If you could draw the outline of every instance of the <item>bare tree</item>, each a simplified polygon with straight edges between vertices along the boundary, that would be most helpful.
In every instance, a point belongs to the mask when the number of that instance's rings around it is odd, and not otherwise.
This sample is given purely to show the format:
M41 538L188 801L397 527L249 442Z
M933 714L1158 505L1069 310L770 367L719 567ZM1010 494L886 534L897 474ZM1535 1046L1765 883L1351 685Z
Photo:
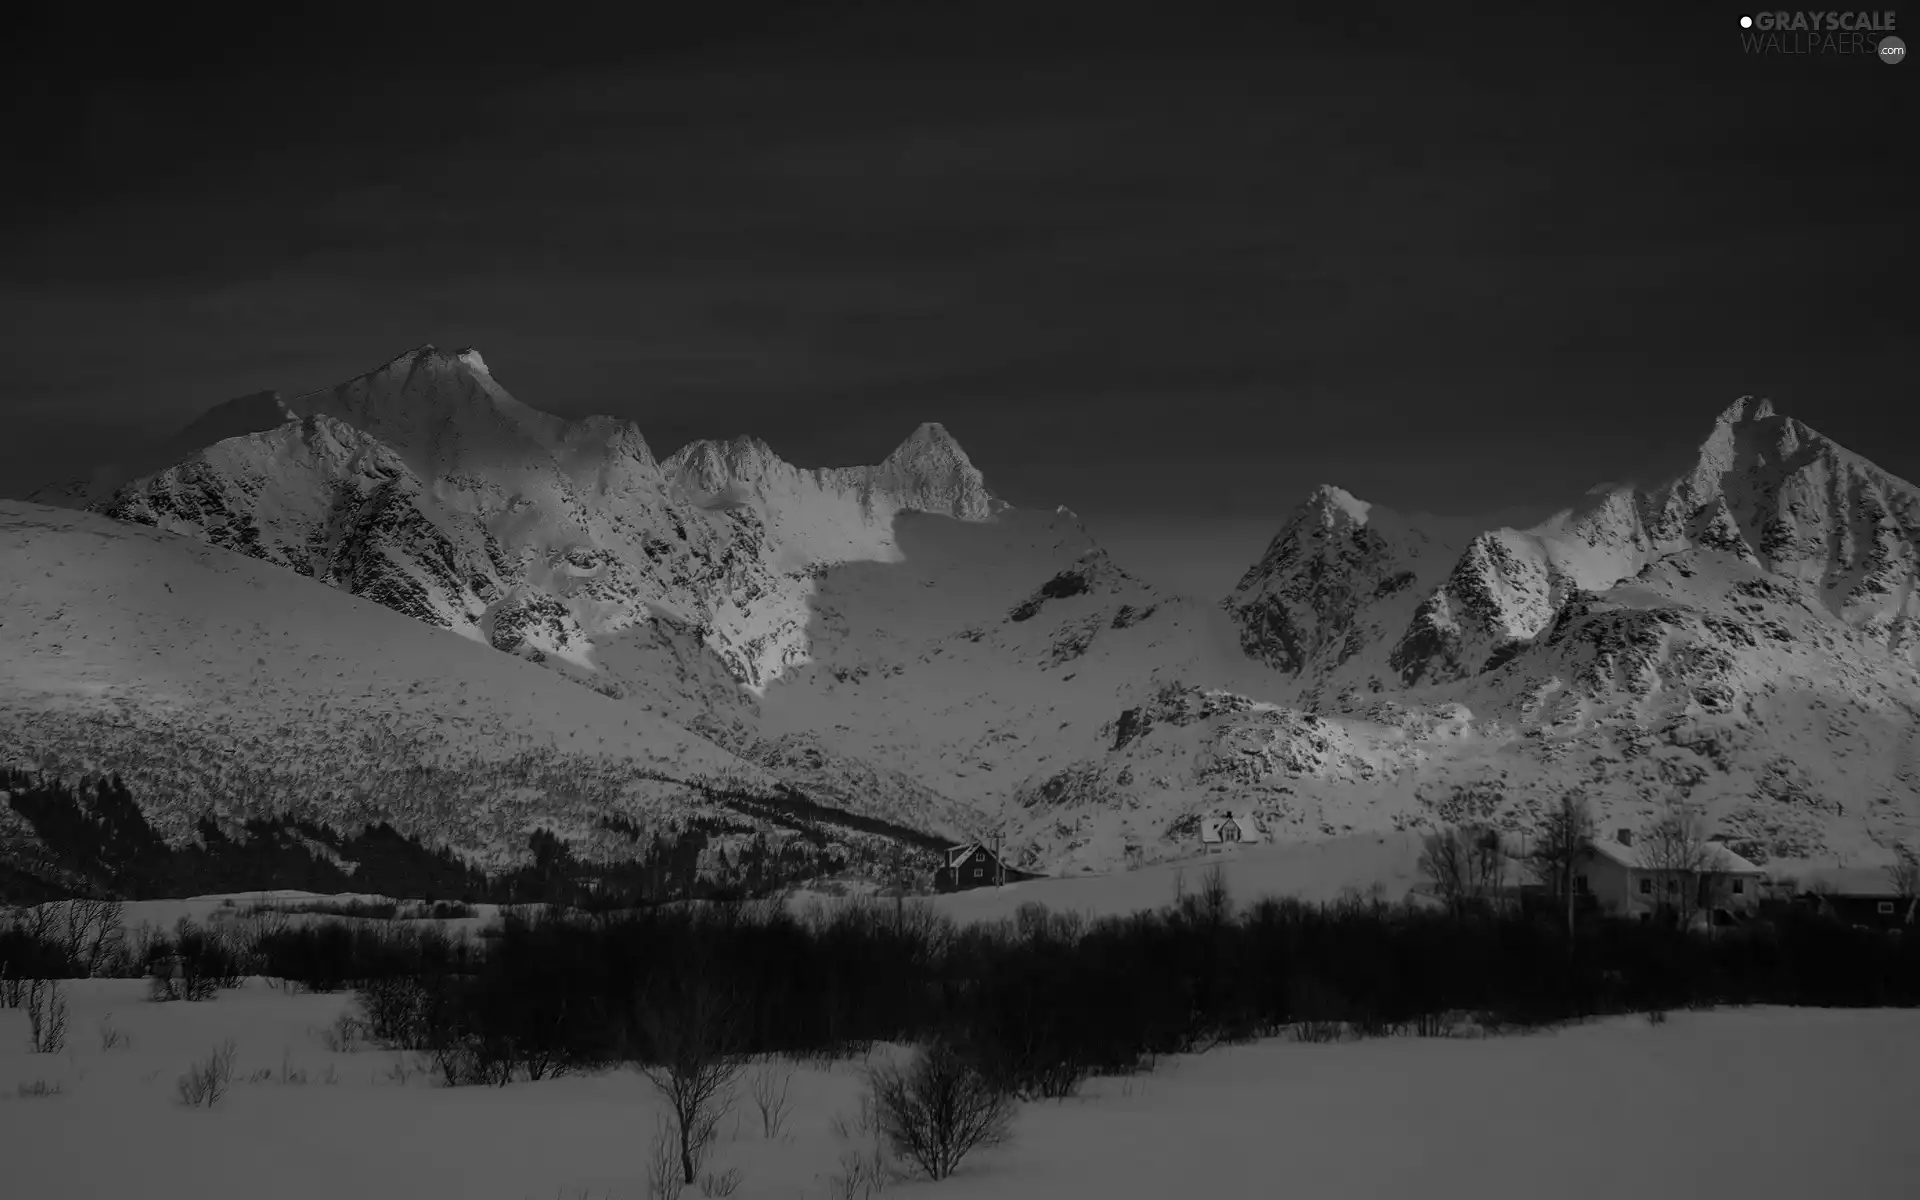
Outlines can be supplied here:
M70 966L90 978L104 949L121 935L123 906L119 901L101 897L80 897L46 906L56 939Z
M719 1123L734 1104L733 1087L744 1066L740 1032L741 1006L736 998L723 993L696 975L654 985L642 996L638 1008L638 1025L644 1041L639 1069L666 1100L677 1139L683 1182L694 1184Z
M1497 830L1486 827L1449 827L1425 835L1418 867L1432 884L1436 895L1454 915L1459 916L1490 903L1499 890L1505 859L1505 853Z
M1002 1142L1010 1136L1015 1105L1010 1095L995 1088L955 1047L941 1039L922 1048L908 1068L886 1065L871 1072L871 1085L880 1129L898 1153L918 1164L931 1180L948 1178L966 1155L977 1148Z
M111 949L116 954L121 952L124 935L124 904L119 900L102 898L92 902L91 935L85 947L85 967L89 978L99 970L103 955Z
M1583 793L1576 790L1565 794L1540 823L1537 840L1529 849L1527 857L1532 872L1565 907L1568 932L1571 939L1575 924L1574 885L1579 863L1593 837L1594 825L1590 807Z
M57 980L33 979L27 987L26 1005L28 1013L31 1048L34 1053L58 1053L65 1048L68 1019L68 1005Z
M1895 861L1886 868L1886 877L1895 894L1902 899L1911 900L1920 895L1920 854L1911 846L1903 844L1894 847Z
M1715 861L1714 851L1706 839L1704 822L1696 806L1681 800L1669 799L1638 837L1641 862L1654 873L1662 896L1671 899L1674 910L1682 928L1687 928L1695 911L1707 898L1704 894L1709 872Z

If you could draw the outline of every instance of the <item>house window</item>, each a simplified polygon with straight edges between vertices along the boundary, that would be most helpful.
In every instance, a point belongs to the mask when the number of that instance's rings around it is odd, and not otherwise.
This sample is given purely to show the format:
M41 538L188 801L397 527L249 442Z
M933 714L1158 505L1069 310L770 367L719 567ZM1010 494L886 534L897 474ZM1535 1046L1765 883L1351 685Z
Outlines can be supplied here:
M1893 901L1878 901L1876 908L1878 913L1884 915L1890 915L1894 913L1895 909L1895 905Z
M983 869L979 867L975 867L972 871L972 877L977 879L983 877Z
M1732 894L1737 895L1744 895L1744 880L1736 879L1732 881L1731 888Z
M1671 894L1677 894L1679 891L1679 881L1676 879L1669 879L1667 882L1667 891Z
M1586 895L1590 893L1590 886L1588 877L1585 875L1579 875L1576 879L1576 893L1580 895Z
M1641 878L1638 882L1638 890L1641 895L1651 895L1653 891L1653 881L1649 878Z

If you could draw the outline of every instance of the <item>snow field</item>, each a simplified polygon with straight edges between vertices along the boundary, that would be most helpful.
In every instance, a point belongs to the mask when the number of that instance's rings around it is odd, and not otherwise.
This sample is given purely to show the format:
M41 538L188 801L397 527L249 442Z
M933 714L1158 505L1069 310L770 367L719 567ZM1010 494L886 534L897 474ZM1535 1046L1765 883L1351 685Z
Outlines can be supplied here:
M1643 1197L1906 1197L1920 1158L1908 1127L1920 1104L1920 1012L1754 1009L1674 1014L1663 1026L1628 1017L1527 1036L1304 1045L1278 1040L1166 1061L1150 1076L1092 1081L1078 1099L1024 1106L1011 1145L981 1153L946 1183L897 1182L893 1193L964 1198L1250 1197ZM643 1160L660 1106L649 1085L631 1070L494 1088L445 1089L394 1068L411 1057L377 1049L330 1052L321 1034L352 1006L351 995L294 995L257 979L208 1003L149 1004L141 981L74 981L68 1052L27 1054L25 1013L0 1009L0 1158L8 1195L38 1200L146 1195L293 1200L471 1197L481 1200L646 1196ZM842 1147L831 1122L858 1109L859 1063L794 1068L788 1135L768 1140L747 1097L723 1124L709 1169L741 1171L740 1200L829 1196ZM180 1106L174 1079L226 1038L237 1044L237 1082L213 1110ZM108 1017L130 1044L104 1051L97 1028ZM58 1084L60 1095L20 1097L20 1084ZM305 1072L305 1084L276 1082L283 1073Z

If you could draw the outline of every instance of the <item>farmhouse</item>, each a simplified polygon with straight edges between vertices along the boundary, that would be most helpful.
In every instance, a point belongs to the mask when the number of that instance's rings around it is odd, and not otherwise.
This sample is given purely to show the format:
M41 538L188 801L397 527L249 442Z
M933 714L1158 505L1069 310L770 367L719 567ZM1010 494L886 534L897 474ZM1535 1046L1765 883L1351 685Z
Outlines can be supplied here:
M1014 879L1029 877L1021 873L1009 871L992 849L980 843L969 843L949 848L945 853L945 862L935 873L935 891L948 892L988 886L997 886Z
M1726 910L1738 914L1751 914L1759 905L1766 876L1759 867L1736 854L1720 843L1709 841L1700 846L1705 866L1698 870L1663 869L1648 860L1643 848L1635 845L1631 831L1623 828L1610 840L1594 840L1587 845L1576 868L1575 895L1591 897L1601 911L1614 915L1646 918L1663 910Z
M1202 844L1209 852L1220 851L1240 843L1265 841L1265 831L1258 819L1252 815L1235 816L1224 814L1201 819L1200 832Z

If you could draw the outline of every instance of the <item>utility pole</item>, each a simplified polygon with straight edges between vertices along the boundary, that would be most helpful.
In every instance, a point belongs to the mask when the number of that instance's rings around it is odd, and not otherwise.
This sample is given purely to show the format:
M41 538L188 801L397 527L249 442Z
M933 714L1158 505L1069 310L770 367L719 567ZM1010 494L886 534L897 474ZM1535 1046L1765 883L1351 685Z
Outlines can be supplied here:
M1004 861L1002 857L1002 846L1004 835L1004 827L997 827L993 834L993 850L995 862L995 870L996 886L1005 887L1005 874Z

